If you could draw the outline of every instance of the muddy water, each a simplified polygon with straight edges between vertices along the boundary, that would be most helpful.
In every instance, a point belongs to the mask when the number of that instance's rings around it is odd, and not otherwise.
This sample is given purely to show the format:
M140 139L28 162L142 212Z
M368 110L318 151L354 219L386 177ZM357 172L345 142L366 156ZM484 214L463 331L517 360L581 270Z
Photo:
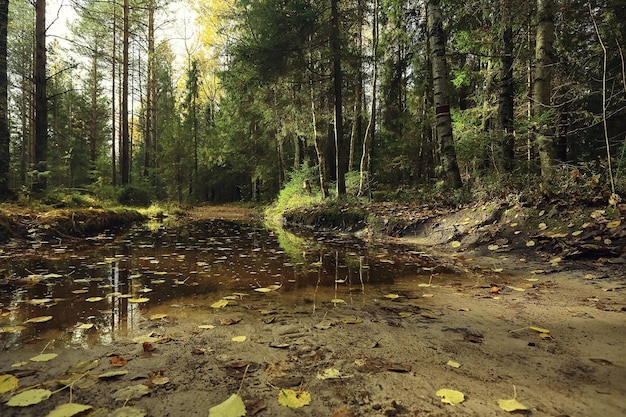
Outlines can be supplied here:
M171 226L139 226L120 237L102 235L93 239L93 244L81 249L66 247L62 241L36 243L28 248L5 248L0 258L0 348L9 349L43 340L64 341L68 346L83 347L95 344L106 344L134 334L152 317L156 326L163 315L179 320L208 321L216 309L210 306L225 297L232 304L246 305L246 299L265 297L267 309L286 308L310 311L325 303L369 303L392 292L408 293L426 285L449 283L469 278L452 273L433 263L430 257L409 248L366 244L352 237L332 235L298 236L282 231L274 231L255 223L211 221Z

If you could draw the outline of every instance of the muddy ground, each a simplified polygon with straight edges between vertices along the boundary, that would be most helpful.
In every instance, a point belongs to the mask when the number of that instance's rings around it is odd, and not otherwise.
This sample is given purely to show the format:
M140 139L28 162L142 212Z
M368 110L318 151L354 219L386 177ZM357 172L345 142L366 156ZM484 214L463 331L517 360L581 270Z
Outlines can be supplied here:
M93 406L88 415L208 416L209 409L237 393L245 402L248 416L500 416L509 414L498 406L498 400L515 398L528 409L516 412L536 416L581 416L616 417L626 415L626 276L621 261L610 262L601 255L583 257L565 256L572 244L553 254L554 238L534 229L504 237L484 232L494 219L486 216L482 230L448 236L440 242L423 242L425 228L413 228L394 240L400 244L430 243L418 248L468 273L455 282L438 283L435 275L429 286L391 287L374 294L359 295L337 303L318 303L314 294L280 293L251 295L221 308L202 311L154 311L168 314L163 319L145 320L138 332L115 344L84 349L62 350L44 340L0 355L0 373L19 376L19 389L1 395L4 403L15 393L33 387L56 391L49 400L26 407L0 406L1 416L44 416L60 404L71 402ZM250 212L219 209L194 210L192 217L246 218ZM442 402L436 392L445 388L463 392L465 401L452 405ZM279 404L279 398L288 395L287 388L296 391L295 403L310 395L310 404L295 409ZM29 358L43 351L59 353L59 357L44 363L29 362ZM436 222L429 223L430 230L453 219L448 212ZM486 285L471 276L493 277L493 284ZM128 371L111 378L97 377L109 371ZM470 216L457 214L454 221L464 222ZM523 244L515 245L515 236L523 235ZM121 407L125 411L140 414L114 414ZM245 341L232 341L237 336L245 336ZM134 398L144 388L146 395ZM366 230L364 238L374 239ZM133 386L135 391L119 391ZM526 246L531 239L538 245ZM282 297L280 304L271 297ZM24 360L25 366L13 367Z

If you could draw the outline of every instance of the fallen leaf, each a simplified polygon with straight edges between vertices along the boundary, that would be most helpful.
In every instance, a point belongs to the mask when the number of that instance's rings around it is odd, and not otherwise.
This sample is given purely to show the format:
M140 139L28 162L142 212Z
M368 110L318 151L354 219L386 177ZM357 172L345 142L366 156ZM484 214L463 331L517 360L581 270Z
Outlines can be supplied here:
M335 298L330 301L334 304L346 303L345 302L343 299Z
M145 303L149 301L149 298L143 297L141 298L129 298L128 301L130 303Z
M2 394L13 390L18 387L19 383L19 379L16 377L12 375L8 374L3 374L5 375L0 375L0 394Z
M269 288L261 287L259 288L255 288L254 291L264 293L272 292L273 290Z
M492 244L488 246L487 249L491 251L495 251L499 249L500 247L501 246L494 244Z
M216 327L213 325L198 325L198 328L203 329L213 329Z
M300 408L306 405L310 405L311 397L309 392L303 391L296 391L289 389L281 389L279 393L278 400L279 404L291 408Z
M211 305L210 307L216 309L222 308L228 305L229 301L224 299L222 299L212 304Z
M157 349L156 348L152 343L151 343L147 341L144 341L142 344L142 348L144 352L151 352Z
M121 356L117 355L114 356L112 356L110 360L110 364L115 367L120 367L124 366L129 362Z
M80 324L80 325L76 327L76 329L85 330L86 330L90 329L94 327L94 324L92 323L83 323L85 324Z
M47 417L69 417L74 416L87 410L93 408L93 407L89 405L85 405L74 403L67 403L58 406L47 415Z
M462 365L458 362L451 360L450 359L447 363L447 365L452 367L455 368L460 368L461 366Z
M104 300L104 298L102 297L90 297L85 300L85 301L90 302L96 302Z
M241 397L236 394L232 394L228 399L217 405L209 409L208 417L241 417L246 415L246 408Z
M145 395L149 394L151 391L149 387L145 385L141 384L130 386L119 389L112 394L113 398L119 401L126 401L140 398Z
M321 373L317 373L316 377L321 380L332 379L339 379L343 377L340 371L334 368L326 368L328 369L324 369Z
M550 330L547 329L534 326L529 326L528 328L534 331L541 333L550 333Z
M16 407L22 407L37 404L47 399L52 395L51 391L44 389L32 389L20 393L10 398L10 399L6 404L7 406Z
M150 316L150 320L152 320L154 321L163 319L167 317L167 314L152 314L154 315Z
M127 370L122 370L118 371L111 371L103 373L98 375L98 378L103 379L108 379L117 377L125 375L129 373L129 371Z
M538 225L538 229L544 231L542 230L546 230L548 227L545 222L544 224L543 222Z
M465 398L463 393L459 391L450 389L441 389L436 392L436 396L441 397L441 402L453 405L463 402Z
M242 335L243 336L236 336L231 339L233 342L237 342L240 343L246 341L247 337Z
M528 410L528 408L519 402L515 399L510 399L506 400L502 399L499 399L498 402L499 407L503 410L509 412L519 411L524 410Z
M355 324L362 323L362 320L359 319L355 317L345 317L341 319L342 322L348 324Z
M392 293L388 294L387 293L384 297L388 299L396 299L400 297L400 295Z
M621 224L621 220L615 220L608 223L607 222L606 228L608 229L612 229L616 228Z
M41 323L46 322L52 319L54 317L52 316L38 316L40 317L35 317L27 320L23 323Z
M49 353L47 354L41 354L30 358L30 361L37 362L46 362L57 357L59 355L55 353Z
M241 320L241 318L234 319L230 318L224 318L220 319L220 324L223 326L231 325L239 323Z
M530 240L526 242L526 246L529 247L534 247L536 245L535 241L531 240Z
M22 331L26 329L26 327L25 326L17 325L15 326L8 326L0 328L0 333L17 333Z
M454 248L459 248L461 246L461 242L456 240L451 242L451 247Z

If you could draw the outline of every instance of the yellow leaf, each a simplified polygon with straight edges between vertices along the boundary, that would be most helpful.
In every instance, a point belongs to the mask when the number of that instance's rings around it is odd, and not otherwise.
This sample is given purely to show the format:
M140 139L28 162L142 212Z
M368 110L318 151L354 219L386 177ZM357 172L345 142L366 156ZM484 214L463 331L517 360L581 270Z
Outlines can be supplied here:
M311 398L310 393L303 391L296 391L289 389L281 389L279 393L278 402L282 405L291 408L299 408L310 404Z
M267 293L273 291L269 288L261 287L259 288L255 288L255 291L263 293Z
M52 316L38 316L40 317L36 317L26 320L25 323L41 323L46 322L52 319L54 317Z
M93 408L93 407L89 405L85 405L74 403L67 403L58 406L46 416L48 417L69 417L74 416L86 410Z
M94 324L92 323L85 323L76 327L77 329L86 330L90 329L94 327Z
M539 333L550 333L550 330L547 329L534 326L529 326L529 330L530 329Z
M121 370L123 371L111 371L103 373L98 375L98 378L103 379L113 378L116 377L128 374L130 372L126 370Z
M348 324L355 324L362 323L362 320L359 319L355 317L345 317L341 319L342 322Z
M494 244L487 246L487 249L491 251L495 251L499 249L499 245L495 244Z
M26 329L26 327L24 326L17 325L15 326L9 326L0 328L0 333L17 333L22 331Z
M328 369L324 369L322 373L317 373L316 377L321 380L332 379L339 379L343 377L340 371L334 368L326 368Z
M5 375L0 375L0 394L2 394L13 390L18 387L19 381L15 376L8 374L3 374Z
M510 412L512 412L522 410L528 410L528 408L519 402L515 399L511 399L507 400L499 399L498 402L499 407L505 411Z
M149 301L149 298L145 298L146 297L142 298L129 298L128 301L130 303L144 303Z
M41 354L30 358L30 361L37 362L46 362L57 357L59 355L55 353L49 353L47 354Z
M493 268L493 270L492 268L493 272L498 273L503 272L503 268Z
M153 314L150 318L150 320L160 320L167 317L167 314Z
M341 303L345 303L346 302L342 299L337 298L333 299L330 301L335 304Z
M32 389L20 393L12 397L6 404L6 405L14 407L16 406L21 407L37 404L47 399L52 395L51 391L44 389Z
M451 243L451 247L454 248L459 248L461 246L461 242L459 241L452 241Z
M224 299L222 299L218 301L212 304L211 303L211 308L217 309L225 307L227 304L228 306L229 301Z
M199 325L198 328L203 329L212 329L216 327L213 325Z
M403 311L398 313L399 316L404 318L409 317L410 317L414 314L413 313L405 311Z
M85 300L88 302L96 302L100 301L104 299L103 297L90 297Z
M451 360L450 359L447 363L447 365L452 367L455 368L460 368L461 366L462 365L458 362Z
M526 242L526 246L529 247L534 247L536 243L532 240L529 240L531 241Z
M396 299L400 297L400 295L391 293L389 294L387 294L383 297L390 299Z
M242 342L246 341L247 337L242 335L243 336L236 336L231 339L234 342Z
M245 406L241 397L236 394L232 394L228 399L217 405L209 409L208 417L240 417L245 416L247 412Z
M561 262L562 258L560 257L556 257L552 259L549 262L554 265L555 265Z
M543 230L542 231L547 229L547 227L546 223L543 223L543 222L539 224L538 227L539 230Z
M436 392L437 397L441 397L441 402L453 405L460 403L464 401L464 394L460 391L449 389L441 389Z
M617 227L621 224L621 220L615 220L610 222L605 226L609 229L612 229Z

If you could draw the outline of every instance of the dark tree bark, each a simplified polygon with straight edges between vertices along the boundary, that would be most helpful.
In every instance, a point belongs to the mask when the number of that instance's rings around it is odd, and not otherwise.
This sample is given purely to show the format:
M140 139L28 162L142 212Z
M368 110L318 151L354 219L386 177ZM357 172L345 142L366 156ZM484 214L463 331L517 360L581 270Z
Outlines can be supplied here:
M431 63L433 79L433 91L436 119L436 130L439 143L443 169L449 188L460 188L462 184L454 143L450 110L449 78L448 67L446 59L446 37L443 29L441 8L439 0L428 0L427 5L427 21L429 41L431 50Z
M122 132L120 153L121 153L120 165L121 171L121 185L126 185L130 183L130 150L128 109L129 77L129 0L124 0L123 19L123 43L122 70L121 125Z
M7 64L7 48L8 24L9 0L0 1L0 200L4 200L10 195L9 180L9 173L10 153L9 149L10 137L8 122L8 87Z
M46 52L46 0L37 0L35 4L35 59L34 72L35 94L35 135L34 158L35 166L34 168L33 191L37 193L45 192L47 185L47 158L48 136L47 101Z
M501 7L501 11L504 15L505 25L503 29L502 36L501 68L499 102L498 110L499 126L501 130L500 158L500 163L501 169L505 172L511 172L513 168L515 155L513 130L514 128L514 97L513 74L513 31L510 23L509 0L503 0Z
M331 5L332 27L330 41L332 53L333 67L334 111L334 128L335 148L336 188L337 198L345 195L346 191L345 176L347 168L346 159L346 151L344 142L343 131L342 77L341 66L341 45L340 38L338 0L331 0Z

